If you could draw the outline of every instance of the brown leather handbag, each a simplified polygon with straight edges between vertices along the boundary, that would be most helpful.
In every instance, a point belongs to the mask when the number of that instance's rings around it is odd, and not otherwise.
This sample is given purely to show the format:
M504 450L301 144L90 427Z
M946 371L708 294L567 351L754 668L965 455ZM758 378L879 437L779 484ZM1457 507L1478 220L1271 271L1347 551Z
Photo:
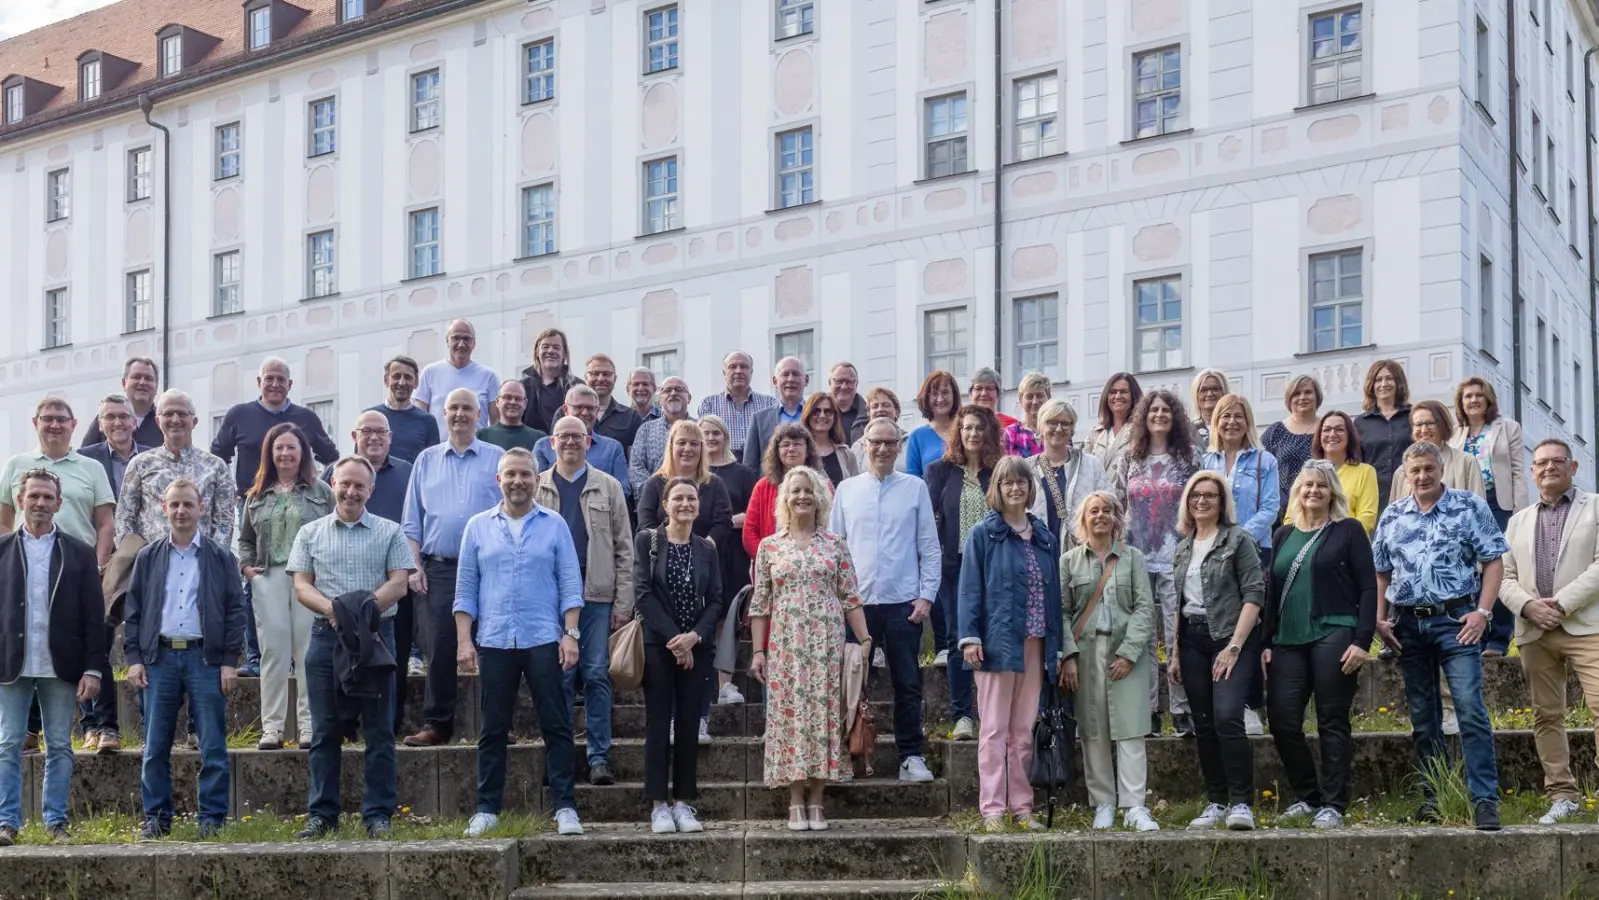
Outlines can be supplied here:
M877 732L870 704L863 689L862 695L853 714L854 716L848 739L848 752L854 761L857 774L863 777L871 777L874 773L872 762L872 757L877 739Z

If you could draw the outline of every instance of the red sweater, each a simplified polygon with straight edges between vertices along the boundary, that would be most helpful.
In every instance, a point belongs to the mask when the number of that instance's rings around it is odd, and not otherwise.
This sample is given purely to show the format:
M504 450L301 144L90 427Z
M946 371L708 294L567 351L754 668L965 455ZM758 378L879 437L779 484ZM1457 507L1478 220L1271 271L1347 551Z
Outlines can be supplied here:
M756 556L760 541L776 532L775 511L778 490L767 478L762 477L755 485L746 514L742 535L743 545L748 557L753 561Z

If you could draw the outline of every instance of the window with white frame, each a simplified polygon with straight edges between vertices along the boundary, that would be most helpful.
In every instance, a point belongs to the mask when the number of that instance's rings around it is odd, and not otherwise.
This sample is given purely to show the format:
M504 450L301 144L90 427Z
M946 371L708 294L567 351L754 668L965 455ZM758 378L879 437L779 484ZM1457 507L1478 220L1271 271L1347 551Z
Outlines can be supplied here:
M101 94L101 64L99 60L91 60L81 64L79 80L80 101L86 101L96 99Z
M309 116L311 129L310 155L314 157L334 153L337 148L336 132L337 128L337 117L336 98L329 97L310 103Z
M1497 354L1496 337L1496 328L1497 308L1493 264L1487 256L1479 256L1478 300L1479 326L1479 349L1490 354Z
M1363 45L1362 38L1363 18L1361 6L1356 6L1312 15L1309 21L1310 42L1308 67L1309 103L1313 105L1360 96L1363 92Z
M524 237L522 255L528 257L552 254L557 250L556 228L555 224L556 204L554 185L548 183L524 188L522 192L523 222Z
M410 212L410 230L409 278L416 278L438 275L441 271L439 209L436 207Z
M1544 144L1542 130L1542 123L1538 114L1535 110L1531 115L1531 151L1532 155L1531 180L1533 188L1541 194L1542 190L1544 161L1542 156Z
M814 33L815 24L815 0L777 0L777 36L779 39Z
M1310 351L1333 350L1361 346L1364 342L1364 288L1363 251L1359 248L1312 255L1309 259L1309 285Z
M1545 149L1545 167L1544 171L1546 184L1543 192L1552 209L1557 197L1555 190L1558 157L1552 128L1546 132Z
M24 118L26 110L25 97L25 89L23 85L14 85L6 88L5 105L5 118L7 124L19 122Z
M57 288L45 292L45 349L52 349L65 346L70 343L68 290L64 288Z
M131 202L149 199L151 195L152 163L152 149L148 146L129 151L127 165L127 201Z
M793 357L801 361L807 374L816 372L815 349L815 334L812 328L776 334L774 338L774 358L779 360L789 357Z
M777 134L776 140L776 188L778 208L787 208L814 202L814 162L813 129L809 126Z
M679 354L676 348L642 353L641 365L653 373L658 383L669 377L680 376Z
M63 220L70 216L71 208L71 174L69 169L61 169L48 173L47 178L47 221L51 222Z
M1572 399L1573 403L1571 420L1573 433L1579 433L1584 429L1585 413L1583 402L1584 388L1582 364L1574 358L1572 367L1573 381Z
M183 65L183 38L177 34L161 39L161 76L168 77L181 73Z
M1045 371L1058 365L1058 299L1056 294L1015 298L1012 305L1015 355L1017 371Z
M1536 322L1537 386L1539 397L1546 402L1550 395L1549 386L1549 376L1550 372L1548 346L1548 331L1547 324L1544 318L1538 317Z
M337 293L335 231L330 230L310 234L307 239L308 298L326 297Z
M1574 249L1578 248L1579 229L1578 228L1579 216L1577 187L1575 181L1568 179L1567 191L1568 229L1568 243Z
M411 133L419 132L439 127L441 119L441 102L440 97L441 75L439 68L411 75Z
M214 282L212 316L222 316L241 312L243 308L240 291L241 275L241 253L235 250L214 255Z
M1480 16L1476 21L1475 67L1476 101L1486 110L1491 110L1491 88L1492 54L1491 36L1488 24Z
M1551 335L1551 357L1550 368L1552 373L1551 396L1551 405L1556 416L1563 416L1562 395L1562 380L1560 375L1562 348L1562 343L1560 334L1556 333Z
M1164 134L1180 130L1182 119L1182 76L1180 47L1172 46L1138 54L1134 58L1134 138L1141 138Z
M1565 36L1565 68L1567 92L1574 97L1576 88L1575 71L1575 56L1573 40L1569 32Z
M271 10L270 6L262 6L249 11L249 45L251 49L258 49L266 47L272 40Z
M242 170L241 161L241 125L236 122L216 127L215 142L216 157L215 180L223 180L239 176Z
M644 234L653 234L676 229L681 225L678 201L678 159L674 156L644 163Z
M552 99L555 95L555 40L551 38L528 44L524 48L525 78L523 104L529 104Z
M1135 334L1136 356L1139 371L1147 372L1179 368L1185 365L1183 326L1183 303L1180 276L1172 276L1136 281L1133 286L1136 316Z
M968 168L967 142L968 138L967 98L964 92L929 98L925 101L925 178L933 178L966 172Z
M969 342L970 322L967 307L961 307L928 311L924 315L923 351L924 355L925 374L942 369L961 379L968 375L970 354Z
M645 11L646 39L645 51L646 63L646 74L676 68L679 64L679 8L674 4Z
M363 18L365 14L365 0L342 0L341 7L341 17L342 21L349 21Z
M334 400L330 399L308 401L307 408L317 416L323 427L325 434L337 434L338 423L336 417L336 405Z
M124 332L129 333L144 331L154 328L152 285L150 269L127 273L125 283L125 299Z
M1052 73L1015 80L1013 91L1013 108L1015 127L1015 158L1019 160L1032 159L1056 153L1058 148L1058 77Z

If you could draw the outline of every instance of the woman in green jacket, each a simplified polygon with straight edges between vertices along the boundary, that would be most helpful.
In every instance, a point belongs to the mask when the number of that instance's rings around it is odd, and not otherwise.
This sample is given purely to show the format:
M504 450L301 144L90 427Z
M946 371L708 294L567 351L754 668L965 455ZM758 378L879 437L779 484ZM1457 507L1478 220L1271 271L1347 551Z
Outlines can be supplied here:
M1126 519L1114 494L1103 490L1090 492L1078 507L1073 528L1078 544L1060 558L1064 610L1062 688L1072 693L1083 745L1085 781L1095 810L1094 829L1109 829L1114 823L1117 806L1123 809L1123 824L1140 831L1160 830L1145 804L1146 773L1147 687L1153 659L1146 649L1156 621L1154 601L1143 552L1122 542Z

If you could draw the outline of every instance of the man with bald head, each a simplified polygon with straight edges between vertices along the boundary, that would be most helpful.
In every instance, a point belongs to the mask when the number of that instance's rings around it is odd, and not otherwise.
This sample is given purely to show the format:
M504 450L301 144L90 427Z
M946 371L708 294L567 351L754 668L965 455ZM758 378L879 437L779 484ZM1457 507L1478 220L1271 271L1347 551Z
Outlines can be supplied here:
M784 357L775 368L772 382L777 392L778 404L755 414L751 420L741 458L744 465L759 473L766 446L778 424L799 422L809 378L802 361L794 357Z
M597 421L602 407L598 396L592 388L581 383L569 388L561 415L575 418L583 424L591 436L585 454L586 463L618 480L625 497L632 498L632 490L624 448L618 441L598 433ZM534 449L535 463L541 473L556 463L558 449L548 436L538 442Z
M638 495L643 485L660 467L666 456L668 437L671 427L679 421L692 418L689 413L691 395L685 379L672 375L661 382L660 391L662 416L643 423L637 433L629 460L629 475L634 496Z
M446 335L447 357L423 367L413 398L413 403L432 414L438 421L442 430L447 426L445 406L449 395L456 389L467 389L477 397L479 416L477 427L487 426L497 419L494 402L501 381L493 370L472 359L476 344L475 328L466 319L455 319L448 325Z
M531 451L539 440L547 436L548 432L528 424L525 417L528 411L528 397L525 384L518 380L505 380L500 386L496 404L499 419L495 424L479 429L477 435L479 439L505 449L517 447Z
M742 451L753 416L760 411L777 405L773 397L752 390L753 357L745 351L735 350L723 358L724 391L703 398L698 407L698 417L715 414L727 423L729 449L736 458Z
M476 438L480 414L478 395L470 388L457 388L448 394L442 407L446 441L424 450L413 464L401 523L414 557L415 567L409 578L410 589L419 599L416 609L416 630L428 664L422 729L404 739L408 746L436 746L453 738L457 689L457 646L453 610L458 559L464 529L469 518L494 506L501 499L496 478L498 465L505 450Z

